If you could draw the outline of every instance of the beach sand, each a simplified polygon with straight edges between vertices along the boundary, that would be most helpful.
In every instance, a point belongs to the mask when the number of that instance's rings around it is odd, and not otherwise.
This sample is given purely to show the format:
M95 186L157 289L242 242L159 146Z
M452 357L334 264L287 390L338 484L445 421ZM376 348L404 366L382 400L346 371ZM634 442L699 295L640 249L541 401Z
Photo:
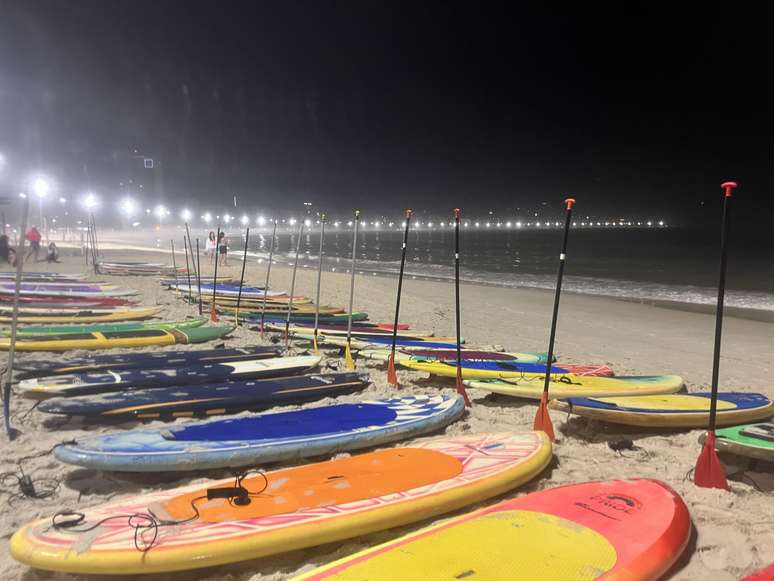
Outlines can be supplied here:
M699 431L638 431L568 420L563 414L552 413L558 436L553 465L530 484L503 496L507 498L532 491L591 480L646 477L663 480L681 494L689 508L697 534L671 576L675 579L720 581L736 579L774 561L774 474L770 465L743 473L744 465L726 467L734 474L730 492L697 488L689 475L700 450ZM562 299L556 346L560 362L611 364L618 374L682 374L690 390L708 390L711 371L714 315L597 297L565 294ZM56 478L61 484L55 496L44 500L10 500L15 484L7 480L0 495L4 507L0 519L0 578L31 581L96 579L91 577L34 571L13 561L7 551L8 539L21 524L66 508L78 509L103 503L109 499L226 476L224 472L161 476L104 474L61 464L46 452L59 442L89 434L137 427L132 422L110 427L56 421L30 410L30 402L18 396L12 401L13 423L22 433L13 443L4 442L0 472L16 471L19 458L45 454L25 461L23 469L35 479ZM546 351L553 293L549 292L462 285L462 330L469 344L503 346L510 351ZM774 387L769 380L774 370L774 323L727 317L724 330L721 389L760 392L774 398ZM413 526L385 531L344 542L222 567L152 577L156 579L264 580L285 578L431 523L421 521ZM400 321L411 323L412 328L446 336L454 334L454 288L452 284L409 279L405 281ZM446 433L531 429L535 404L469 390L474 404L464 419L448 427ZM452 382L428 379L423 374L399 371L402 391L387 386L385 369L360 360L357 369L370 372L373 383L364 393L315 402L308 406L409 393L453 392ZM392 321L396 279L366 275L357 277L354 307L369 312L372 320ZM99 277L103 280L139 290L143 305L164 305L164 319L179 319L197 312L160 286L154 277ZM347 305L350 276L345 272L323 273L322 304ZM108 251L106 259L167 261L168 256L135 251ZM310 269L299 270L295 293L314 296L316 273ZM225 342L229 347L261 343L257 332L241 327ZM65 254L63 262L50 269L62 272L84 272L83 257ZM277 265L272 270L272 287L289 289L291 270ZM642 450L617 453L608 446L609 441L631 438ZM246 281L263 284L266 264L248 264ZM56 359L86 354L74 352L66 354L21 354L24 359ZM242 262L231 257L230 266L218 272L238 277ZM211 274L211 264L202 263L204 274Z

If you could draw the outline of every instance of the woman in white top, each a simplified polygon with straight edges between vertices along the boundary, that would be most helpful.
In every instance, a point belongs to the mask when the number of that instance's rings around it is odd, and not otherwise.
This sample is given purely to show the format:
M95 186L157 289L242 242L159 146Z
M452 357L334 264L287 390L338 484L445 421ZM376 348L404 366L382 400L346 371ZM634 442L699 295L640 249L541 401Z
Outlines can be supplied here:
M215 232L210 231L208 235L206 246L206 254L210 257L210 261L213 261L217 253L217 244Z

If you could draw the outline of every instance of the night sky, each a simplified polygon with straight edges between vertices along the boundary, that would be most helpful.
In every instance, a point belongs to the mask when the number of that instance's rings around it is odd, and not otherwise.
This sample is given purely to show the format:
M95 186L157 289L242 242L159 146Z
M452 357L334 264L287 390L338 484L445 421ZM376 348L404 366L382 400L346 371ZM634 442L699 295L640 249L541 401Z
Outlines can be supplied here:
M498 3L370 2L220 2L112 0L0 0L0 152L7 158L4 187L24 173L41 167L55 175L62 193L94 188L106 195L119 191L118 183L137 162L133 150L161 162L164 177L144 190L171 204L199 201L202 206L237 195L244 205L293 208L308 200L335 211L353 207L398 214L405 205L441 213L458 204L470 214L530 207L547 200L558 205L566 192L577 194L586 212L655 215L682 221L717 219L721 180L731 176L741 181L739 211L762 220L774 206L770 199L774 100L767 89L771 51L762 16L725 3L676 10L677 3L576 3L573 8L523 3L503 9Z

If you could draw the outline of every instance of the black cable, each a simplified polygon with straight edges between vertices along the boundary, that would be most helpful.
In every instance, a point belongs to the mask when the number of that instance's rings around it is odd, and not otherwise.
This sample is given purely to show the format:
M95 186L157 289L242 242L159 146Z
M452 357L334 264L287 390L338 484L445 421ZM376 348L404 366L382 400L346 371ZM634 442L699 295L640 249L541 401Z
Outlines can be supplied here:
M144 553L150 550L158 540L159 528L166 526L175 526L192 522L200 518L200 512L196 504L199 500L217 498L226 498L230 505L240 507L250 504L249 498L259 496L265 492L269 484L268 477L261 470L249 470L235 474L234 487L207 489L207 494L193 498L190 503L194 515L184 519L176 520L161 519L150 509L146 512L140 512L110 516L102 519L91 525L82 526L86 519L85 513L79 511L65 510L57 512L53 515L51 524L54 529L68 531L75 533L84 533L89 532L112 520L119 519L126 519L127 526L134 530L134 545L137 550ZM263 479L264 483L262 488L258 491L252 492L241 485L244 479L252 473L259 474ZM144 534L151 530L154 536L147 542Z

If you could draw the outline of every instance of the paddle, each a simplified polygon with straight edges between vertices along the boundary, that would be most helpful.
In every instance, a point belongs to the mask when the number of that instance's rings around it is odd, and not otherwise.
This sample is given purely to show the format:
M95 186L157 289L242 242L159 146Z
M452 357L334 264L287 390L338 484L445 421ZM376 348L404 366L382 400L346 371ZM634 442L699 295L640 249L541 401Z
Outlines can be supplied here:
M572 208L577 201L572 197L565 199L566 211L562 248L559 258L559 263L553 308L545 376L543 392L533 425L533 430L545 432L552 442L556 439L552 422L547 407L555 338L561 290L569 231L571 223Z
M737 184L730 181L720 184L724 191L721 232L721 246L714 345L710 407L710 412L708 433L694 469L694 482L698 487L729 489L724 470L715 450L715 436L720 357L727 260L727 246L730 214L729 201Z
M190 273L190 266L188 258L188 246L186 237L184 235L184 251L186 262L186 270L189 294L188 292L188 303L190 304L192 301L192 289ZM174 265L173 263L173 267L176 268Z
M355 366L351 350L352 313L353 306L355 277L356 256L357 248L357 239L360 217L360 210L355 209L354 212L354 224L352 252L351 273L350 293L348 314L347 335L345 351L345 364L348 369L354 370Z
M315 318L314 325L313 346L315 354L319 354L319 350L317 341L319 322L320 294L321 286L321 277L323 261L323 250L324 234L326 219L324 212L321 216L321 225L319 251L318 271L316 292L315 305Z
M216 306L217 277L220 240L220 225L218 224L217 228L215 254L214 259L215 263L214 268L212 302L210 312L210 318L211 322L216 322L219 320L217 315Z
M242 293L245 270L246 266L248 246L249 236L249 232L250 230L248 226L246 229L243 256L243 260L240 278L240 282L236 304L235 315L235 323L238 327L239 323L239 309L241 298Z
M262 339L264 336L264 328L266 304L267 300L267 295L269 287L270 273L273 260L273 255L275 244L277 225L276 217L273 221L273 230L267 268L261 312L260 329L260 335Z
M295 286L296 276L302 236L303 234L304 222L302 219L300 222L296 247L295 258L292 274L290 291L284 337L285 347L287 349L289 345L289 329L293 304L293 297ZM265 297L267 291L265 289L264 295Z
M197 264L196 269L196 273L198 293L198 299L199 315L201 316L203 311L202 302L201 284L200 271L201 273L200 264L200 257L199 240L197 236L196 241L196 262Z
M178 275L178 271L176 265L176 259L175 254L174 241L170 239L171 247L171 251L173 266L175 281L175 292L179 299L180 292Z
M12 394L13 371L18 324L19 302L24 260L24 248L25 240L24 235L26 231L29 208L29 196L23 198L21 225L16 254L16 268L13 307L7 368L7 373L3 387L3 414L6 433L9 440L14 440L18 433L10 424L10 402Z
M398 387L397 374L395 368L394 361L399 320L399 314L403 280L408 238L411 218L413 214L413 210L409 208L405 212L405 226L402 245L402 251L398 282L396 303L394 323L392 336L391 353L389 358L387 380L389 384Z
M471 403L466 392L462 379L461 333L461 316L460 303L459 280L459 230L461 210L458 208L453 209L455 220L455 255L454 259L455 267L455 300L456 322L456 349L457 353L456 368L456 386L457 392L463 396L466 406L470 407Z
M191 256L191 265L194 270L194 274L197 282L198 287L199 299L199 315L201 316L202 312L201 305L201 292L200 283L199 266L194 258L192 239L191 241L189 226L187 222L183 223L185 224L186 235L188 243L188 248L190 252ZM197 260L198 258L198 238L197 240Z

